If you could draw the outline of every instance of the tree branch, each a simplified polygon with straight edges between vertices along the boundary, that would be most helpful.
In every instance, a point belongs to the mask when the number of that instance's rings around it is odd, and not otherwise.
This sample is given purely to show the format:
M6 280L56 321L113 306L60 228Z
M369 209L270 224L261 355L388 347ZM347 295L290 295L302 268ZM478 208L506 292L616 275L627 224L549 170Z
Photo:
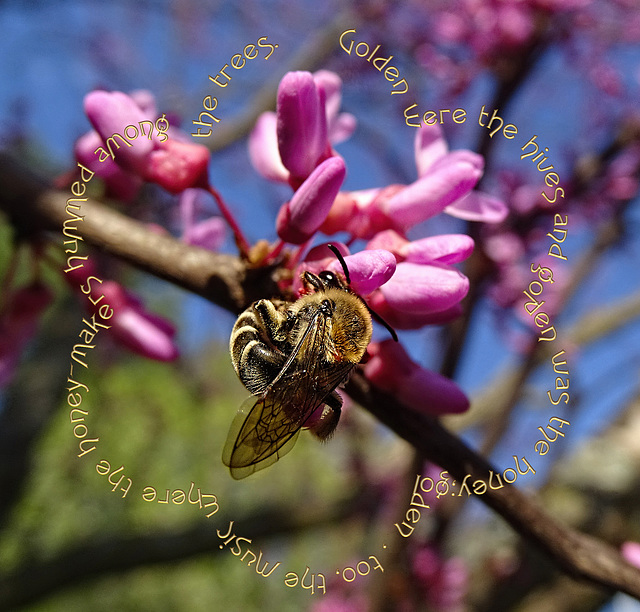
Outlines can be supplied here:
M239 312L252 302L266 295L278 295L278 289L271 275L273 268L252 269L234 256L214 252L185 244L172 237L151 232L145 225L89 199L81 204L82 221L77 222L78 232L86 241L140 269L195 293L232 312ZM65 208L67 200L72 194L49 189L45 181L18 164L8 156L0 153L0 209L5 209L22 236L34 235L44 230L60 232L64 221L70 217Z
M78 230L87 241L132 264L175 283L235 312L244 307L255 297L276 294L263 289L273 285L271 270L255 270L252 282L247 281L249 275L242 262L235 258L185 246L173 239L155 235L139 223L123 216L97 203L87 202L82 204L82 213L86 215ZM479 499L500 514L517 532L547 553L570 575L592 581L604 587L620 590L640 599L640 571L625 562L614 548L561 524L515 487L506 484L500 489L489 488ZM361 373L355 373L347 387L348 394L433 462L447 470L460 482L468 475L470 482L487 479L492 466L433 419L409 410L391 397L372 387ZM65 216L66 195L46 189L42 182L26 176L25 172L5 158L0 158L0 206L9 212L23 232L41 229L59 229Z

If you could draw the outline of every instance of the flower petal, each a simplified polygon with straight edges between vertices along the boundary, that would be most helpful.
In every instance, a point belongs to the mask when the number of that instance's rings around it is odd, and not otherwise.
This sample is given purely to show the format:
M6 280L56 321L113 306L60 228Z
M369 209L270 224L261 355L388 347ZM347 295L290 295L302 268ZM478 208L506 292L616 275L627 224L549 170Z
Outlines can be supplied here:
M143 179L138 175L123 168L110 158L100 162L98 157L93 153L104 145L97 131L91 130L79 138L75 143L74 150L76 160L100 177L104 181L107 195L124 202L130 202L136 197L143 183Z
M36 334L38 322L47 306L53 301L53 295L49 288L41 283L35 282L25 287L22 287L6 297L6 305L0 320L0 389L12 379L18 365L22 351L34 336Z
M501 223L507 216L509 211L507 205L501 200L495 197L482 192L471 191L445 208L443 211L452 216L469 221L479 221L487 223Z
M190 187L199 187L206 188L208 183L208 173L209 151L205 146L192 143L184 143L169 139L159 144L157 149L150 154L145 169L145 178L160 185L171 193L178 193Z
M328 135L329 141L333 144L338 144L348 139L354 132L357 126L357 120L355 116L350 113L340 113L331 123L328 127Z
M429 126L424 125L417 131L414 143L414 148L415 158L418 176L422 177L434 163L448 153L448 146L439 125Z
M257 171L265 178L278 182L286 182L288 178L289 173L282 163L278 147L278 143L276 127L277 120L276 113L272 112L264 112L259 117L249 137L248 144L249 155L252 164Z
M336 144L349 138L355 129L357 121L355 117L348 113L339 113L342 98L341 94L342 82L341 78L335 73L327 70L320 70L313 74L314 81L317 87L325 92L325 103L327 126L327 135L329 140L332 144Z
M351 287L358 293L362 295L368 295L385 283L392 277L396 269L396 260L393 254L385 250L377 249L361 251L344 258L350 275ZM330 264L328 269L335 272L342 272L342 265L336 260Z
M400 256L403 260L405 256L400 254L405 252L404 251L409 243L409 241L394 230L389 229L377 233L367 244L367 249L384 249L393 253L396 257Z
M172 339L173 334L167 334L165 325L160 325L161 318L156 315L134 308L128 308L119 312L113 321L112 332L114 336L122 345L136 353L148 358L160 361L171 361L179 357L179 352Z
M212 217L191 226L188 230L184 232L181 238L186 244L197 246L213 251L217 251L222 245L224 241L226 232L226 224L221 217Z
M365 374L369 380L384 390L392 393L406 406L424 414L435 415L464 412L469 406L468 398L453 381L437 373L422 367L411 360L402 345L391 340L387 340L380 343L370 343L368 351L371 357L365 366Z
M324 92L317 88L311 73L303 71L287 73L279 83L277 101L277 134L280 157L284 166L298 179L303 180L309 176L329 147L327 137L327 128L324 104Z
M134 168L139 168L154 147L155 141L140 137L130 142L126 137L125 132L127 126L134 125L138 129L138 123L150 119L132 98L126 94L118 91L111 92L96 90L87 94L84 99L84 109L87 116L105 144L106 150L110 149L115 156L116 163L125 167Z
M393 220L399 228L406 230L423 221L440 213L446 207L470 191L475 185L483 173L471 160L456 156L452 153L435 164L425 175L390 198L384 207L385 211Z
M113 315L110 320L111 326L110 332L119 343L134 352L148 358L163 361L169 361L178 357L179 352L173 341L175 329L169 321L153 313L146 311L138 297L124 290L121 285L113 281L105 281L100 289L113 310Z
M625 558L627 562L633 565L638 568L640 568L640 543L631 541L627 541L622 544L621 549L621 555Z
M369 306L379 315L392 327L397 330L411 330L420 329L427 325L440 325L451 322L461 316L463 311L459 302L451 307L442 311L434 313L420 313L400 311L391 307L381 291L376 291L366 298Z
M469 286L468 278L455 269L443 266L429 265L421 265L407 262L403 262L397 265L396 271L392 278L380 289L390 307L405 312L423 314L441 312L453 306L466 296Z
M460 262L466 259L472 253L474 246L474 242L471 237L463 234L453 234L449 235L440 235L421 239L408 243L401 252L408 262L423 264L433 263L452 264Z
M316 232L326 218L345 178L346 168L342 158L334 156L321 163L302 184L291 200L282 207L277 218L277 228L278 234L282 240L295 244L300 244L304 242Z

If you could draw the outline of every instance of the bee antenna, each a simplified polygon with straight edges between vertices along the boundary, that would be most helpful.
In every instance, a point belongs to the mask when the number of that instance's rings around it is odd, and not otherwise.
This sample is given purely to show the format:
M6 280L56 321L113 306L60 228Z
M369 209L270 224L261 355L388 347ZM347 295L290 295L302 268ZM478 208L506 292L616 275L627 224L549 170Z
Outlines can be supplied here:
M365 302L367 308L372 316L376 321L384 326L389 332L395 342L399 342L398 337L396 332L390 324L389 324Z
M335 245L331 244L326 245L335 255L339 261L342 267L348 284L350 284L350 276L348 268L346 263L342 255Z
M374 319L385 327L389 332L395 342L398 342L397 334L391 325L389 324L363 300L368 310ZM336 246L332 244L327 244L328 248L335 254L341 265L348 283L350 284L350 277L348 268L342 255L339 251Z

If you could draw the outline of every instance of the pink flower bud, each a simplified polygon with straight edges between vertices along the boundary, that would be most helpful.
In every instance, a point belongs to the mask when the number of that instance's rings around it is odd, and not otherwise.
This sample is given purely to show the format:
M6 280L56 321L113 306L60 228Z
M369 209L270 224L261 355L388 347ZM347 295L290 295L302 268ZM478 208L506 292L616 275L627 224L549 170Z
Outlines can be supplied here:
M345 178L346 168L343 160L339 157L331 157L320 164L302 184L296 192L290 202L285 203L281 208L276 223L278 234L282 240L295 244L301 244L314 234L323 223L332 205Z
M507 206L502 200L484 193L476 191L471 191L445 208L444 212L454 217L470 221L477 221L487 223L501 223L507 216L509 211Z
M280 156L283 164L290 172L295 183L302 181L308 177L319 162L330 154L330 147L327 136L324 91L318 89L310 72L299 71L287 73L280 82L277 99L277 133Z
M159 316L145 310L140 300L116 282L107 280L98 285L96 280L92 285L97 286L106 299L95 304L84 299L85 305L90 312L98 312L105 302L114 310L107 323L112 327L107 331L119 344L138 354L148 358L163 361L169 361L178 357L179 352L173 341L175 330L171 323ZM74 289L79 291L83 285L87 287L87 279L96 274L95 266L90 261L84 266L66 275L65 279Z
M623 542L621 549L621 553L627 562L633 565L638 568L640 568L640 543L631 541Z
M386 340L380 343L370 343L368 350L370 358L365 367L365 376L377 386L393 395L406 406L422 413L434 416L451 413L460 413L468 410L469 402L467 397L453 381L435 372L423 368L411 360L402 345L391 340Z
M397 265L396 271L392 278L380 289L388 305L393 309L403 312L421 314L429 314L444 311L452 307L465 297L469 288L469 282L468 278L455 269L440 265L423 265L407 262L403 262Z
M328 139L331 143L336 144L349 138L355 129L357 121L355 117L348 113L339 113L341 102L341 93L342 81L336 73L325 70L319 70L312 75L317 88L324 90Z
M147 116L131 97L120 91L109 92L100 90L96 90L87 94L84 99L84 109L87 116L104 143L116 134L120 134L110 141L111 150L114 154L116 162L123 167L130 169L139 169L144 165L146 158L155 146L154 140L139 137L132 141L126 140L125 129L128 125L133 125L137 128L140 121L148 120ZM108 153L107 144L105 149Z
M361 295L368 295L388 281L393 275L396 269L396 260L393 254L385 250L378 249L374 250L365 250L345 257L345 262L349 271L352 289ZM342 273L342 265L334 258L327 268L332 271Z
M171 323L159 316L145 310L140 300L113 281L105 281L101 286L101 290L114 312L109 322L112 326L110 332L120 344L136 353L148 358L161 361L170 361L178 358L179 352L173 341L175 329Z
M156 149L150 153L144 171L145 178L160 185L173 194L178 193L190 187L197 187L206 188L208 184L208 165L210 153L205 146L192 143L179 142L173 139L168 139L164 142L159 143Z
M377 291L367 298L368 305L392 327L397 330L411 330L420 329L427 325L441 325L452 321L461 316L462 312L462 305L458 303L443 311L432 313L421 313L402 311L393 308L388 304L386 299L382 292Z
M179 207L182 226L182 233L181 240L186 243L214 251L218 250L224 241L226 225L222 218L218 217L210 217L200 222L196 222L197 212L197 201L200 194L205 193L197 189L190 188L183 191L180 197Z
M464 261L473 252L474 242L472 238L463 234L440 235L421 239L411 242L405 239L393 230L387 230L376 235L367 245L367 249L382 248L392 252L399 261L407 261L411 263L428 264L432 263L449 265Z
M417 131L414 143L414 152L416 165L419 177L422 177L435 162L448 154L448 146L443 136L442 130L438 124L433 126L423 126Z
M415 225L442 212L444 208L451 204L471 190L482 175L481 165L478 160L480 156L467 152L458 151L449 154L435 163L428 172L412 184L401 190L383 205L383 210L394 222L397 228L401 228L405 231Z
M94 153L98 149L103 146L103 142L98 133L92 130L79 138L76 142L74 150L76 159L90 170L94 172L104 181L107 195L125 202L130 202L136 197L143 183L142 177L121 167L113 159L107 159L102 163Z

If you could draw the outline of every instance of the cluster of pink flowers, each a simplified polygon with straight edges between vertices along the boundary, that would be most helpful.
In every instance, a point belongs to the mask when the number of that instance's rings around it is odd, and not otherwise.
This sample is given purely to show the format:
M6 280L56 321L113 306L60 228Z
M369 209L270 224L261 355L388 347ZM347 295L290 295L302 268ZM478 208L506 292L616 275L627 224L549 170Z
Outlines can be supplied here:
M76 143L75 150L76 159L103 178L110 194L124 201L133 200L144 181L156 183L172 193L179 193L190 187L208 187L208 166L210 155L206 147L190 142L187 136L174 128L165 129L159 134L155 125L158 118L153 96L148 91L136 91L129 94L96 90L86 96L84 102L85 113L95 129L82 136ZM116 141L117 151L112 159L100 160L96 153L115 134L126 135L124 131L128 125L138 126L144 122L151 122L152 126L147 133L128 140L129 144L122 144L122 139Z
M486 294L499 309L499 324L505 321L504 310L513 310L516 318L537 333L533 318L526 313L522 306L523 291L535 277L531 270L532 262L553 270L553 282L546 284L543 296L545 312L552 317L556 316L562 307L562 299L569 281L570 263L548 254L552 236L561 241L566 227L553 230L555 219L565 220L571 217L571 233L579 232L618 214L637 193L640 183L640 148L633 138L630 143L609 148L605 157L598 164L588 163L587 170L590 174L588 191L582 187L579 163L577 173L560 183L564 196L552 204L542 193L548 192L543 181L528 183L523 172L502 169L497 175L501 196L510 203L511 213L502 223L484 225L479 233L478 246L486 257L486 270L490 283ZM516 348L528 346L529 334L501 326ZM627 135L638 131L638 117L630 117L625 126Z
M571 65L579 67L594 86L611 96L619 96L625 88L624 80L607 52L618 43L637 43L640 39L640 16L634 3L615 0L456 0L449 2L436 1L408 5L405 9L394 10L385 21L385 30L392 41L401 36L410 38L417 60L452 93L459 93L468 87L482 70L493 69L500 76L508 75L510 62L523 56L538 45L553 41L565 50Z
M136 196L144 182L155 183L173 194L180 194L179 207L183 242L211 249L218 249L224 238L224 222L217 216L198 221L199 195L210 190L208 176L209 150L205 147L191 142L187 135L169 124L166 118L159 125L154 98L150 92L138 91L130 93L98 91L89 92L84 101L85 111L94 129L78 139L75 149L76 159L103 180L107 193L127 203ZM180 353L174 340L175 328L169 321L146 310L139 298L114 281L104 281L99 288L114 311L110 333L115 341L130 350L151 359L166 361L175 359ZM127 136L127 125L151 127L126 144L122 138L112 141L112 146L118 147L113 158L105 158L99 151L107 151L107 142L115 134ZM79 269L65 275L65 279L78 291L96 271L94 265L89 261ZM152 231L165 232L160 226L151 226ZM87 308L92 309L91 303L87 301Z
M347 233L347 244L332 241L343 254L350 272L352 286L380 316L397 329L419 329L425 325L449 322L461 313L460 302L468 292L468 279L454 266L468 257L473 249L473 241L469 236L457 234L431 237L410 241L407 232L424 221L442 212L464 219L491 222L502 221L508 212L501 200L473 190L483 171L483 158L468 150L449 151L439 126L423 127L416 132L415 155L418 179L409 185L391 185L350 192L341 190L346 172L345 162L331 147L354 129L353 117L340 113L341 81L337 75L322 70L318 73L294 72L284 75L278 90L276 113L265 113L260 117L250 138L249 151L254 166L265 178L288 183L294 191L291 199L282 206L275 225L282 243L298 245L304 257L295 258L294 289L299 290L296 280L303 270L341 272L340 264L323 243L305 253L306 246L318 231L326 234ZM435 414L464 411L469 401L453 382L414 363L401 346L386 341L370 344L366 374L382 388L400 394L408 406ZM366 241L363 249L351 254L349 246L359 240ZM426 408L424 397L434 398Z
M180 194L179 206L183 242L211 249L218 249L225 236L225 224L218 216L199 220L200 194L208 191L217 196L208 183L209 152L206 147L192 143L187 135L170 126L166 118L158 118L154 98L149 91L137 91L130 94L98 90L88 93L84 101L85 111L94 128L76 141L75 154L77 161L101 178L107 195L123 202L134 200L145 182L154 183L174 194ZM180 353L174 339L176 330L169 321L148 311L139 298L115 281L107 280L99 284L100 291L114 311L110 323L109 336L120 345L147 358L166 361L175 359ZM20 355L35 333L38 321L52 299L52 293L42 282L34 282L22 288L7 292L0 315L0 387L8 383L14 374ZM64 275L65 279L83 300L89 312L97 311L81 292L81 288L89 283L91 277L98 278L96 267L90 259L79 268ZM150 226L151 231L165 232L164 227ZM100 152L113 151L113 158Z
M261 115L249 139L249 153L254 166L264 177L289 184L294 194L282 205L274 225L280 240L262 260L273 263L288 245L295 245L283 262L292 269L292 284L288 289L298 291L301 271L327 269L342 273L340 264L324 243L308 249L317 232L346 234L346 243L332 241L344 256L350 272L352 288L368 300L369 305L394 328L408 330L450 321L461 313L460 302L468 292L469 281L455 266L471 254L474 242L468 235L454 234L411 240L406 235L413 227L442 212L464 219L496 223L506 217L507 209L500 200L473 190L483 172L483 157L466 150L449 151L439 126L419 128L415 142L417 179L409 185L396 184L356 191L342 191L347 164L332 146L350 136L356 126L354 116L340 112L341 80L334 72L322 71L317 73L295 72L286 74L279 85L276 112ZM193 143L176 128L166 125L167 139L157 134L135 138L126 146L121 146L112 158L100 154L115 133L123 134L126 126L152 122L157 111L151 94L93 91L85 97L85 109L94 129L80 138L76 145L76 159L103 179L107 192L127 201L134 197L144 182L156 183L178 197L184 242L212 249L218 248L224 237L223 222L230 226L243 257L255 256L221 196L208 182L209 151L204 147ZM469 406L466 396L453 382L414 363L402 347L390 341L371 343L366 373L379 386L398 395L408 406L434 414L463 411ZM146 311L139 300L114 281L105 281L100 287L114 310L112 336L123 345L149 358L167 360L177 356L172 324ZM206 194L214 196L224 220L216 216L198 220L198 210ZM96 271L91 263L66 276L70 285L79 290ZM356 241L364 247L352 253Z

